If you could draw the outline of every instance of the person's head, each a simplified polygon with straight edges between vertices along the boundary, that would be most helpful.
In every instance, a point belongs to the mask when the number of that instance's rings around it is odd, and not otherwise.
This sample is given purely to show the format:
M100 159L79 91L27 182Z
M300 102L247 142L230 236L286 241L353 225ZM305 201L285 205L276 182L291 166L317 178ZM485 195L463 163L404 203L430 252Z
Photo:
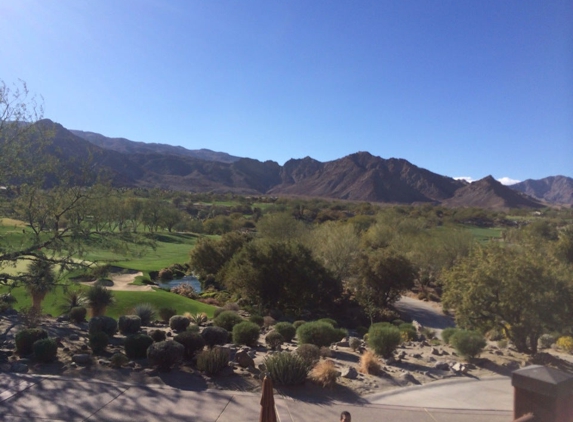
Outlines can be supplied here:
M351 422L351 416L349 412L345 411L343 411L340 416L340 421L343 422Z

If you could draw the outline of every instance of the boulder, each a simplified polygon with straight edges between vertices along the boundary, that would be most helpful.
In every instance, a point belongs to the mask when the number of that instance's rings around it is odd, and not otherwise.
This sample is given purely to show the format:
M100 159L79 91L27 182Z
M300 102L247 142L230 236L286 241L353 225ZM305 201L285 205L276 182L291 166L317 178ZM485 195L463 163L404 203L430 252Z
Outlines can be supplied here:
M341 377L349 379L356 379L358 375L358 374L357 370L353 367L343 367L341 370Z
M448 363L443 361L438 361L434 364L434 368L440 370L449 370L449 368L450 368Z
M241 350L241 351L237 352L235 356L235 361L243 368L255 367L254 366L255 364L253 358L249 355L247 351Z
M451 366L451 370L457 373L463 374L467 374L468 370L467 366L461 363L458 362Z
M89 354L74 354L76 355L72 356L72 361L77 364L83 364L81 365L89 364L91 361L91 355Z

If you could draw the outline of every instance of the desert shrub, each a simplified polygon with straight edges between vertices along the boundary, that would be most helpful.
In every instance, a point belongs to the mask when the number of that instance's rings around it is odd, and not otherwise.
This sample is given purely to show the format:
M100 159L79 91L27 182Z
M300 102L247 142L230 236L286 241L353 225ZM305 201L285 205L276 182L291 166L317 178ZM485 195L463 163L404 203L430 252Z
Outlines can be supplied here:
M346 334L345 330L335 329L330 323L324 322L317 321L313 322L309 322L302 325L296 330L296 335L300 344L304 344L309 343L314 344L319 347L328 346L333 343L341 340Z
M556 346L560 349L568 353L573 353L573 337L569 336L561 336L556 342Z
M372 351L368 350L361 355L359 365L359 372L375 375L379 374L381 370L381 366L379 360L375 354Z
M449 344L450 344L450 340L451 338L459 329L451 327L450 327L442 330L441 336L444 343Z
M182 283L170 289L170 291L173 293L192 299L197 299L199 296L194 289L190 283Z
M158 276L159 280L164 281L169 281L173 279L173 273L171 269L169 268L164 268L159 271Z
M384 322L378 322L373 324L368 328L370 329L374 328L387 327L391 327L395 326L391 323L386 321Z
M182 361L185 353L185 347L180 343L173 341L162 341L151 344L147 350L147 356L149 363L162 369L168 369Z
M223 345L229 342L229 332L221 327L211 326L213 327L207 327L200 333L204 339L206 344L209 348L213 348L216 345Z
M420 333L425 336L427 339L432 340L436 339L436 331L430 328L426 327L422 327Z
M351 337L349 341L349 345L350 347L353 351L357 351L361 345L362 343L362 342L359 338L353 337Z
M104 352L109 343L109 337L103 331L99 331L93 333L89 335L89 345L92 350L94 354L98 355Z
M158 314L161 321L165 322L169 322L170 318L178 313L177 312L174 308L164 307L163 307L158 310Z
M135 306L133 310L133 313L138 316L141 320L141 326L149 326L152 321L156 318L157 312L155 306L149 303L142 303Z
M174 341L175 341L183 345L185 350L184 357L187 359L192 359L196 352L201 351L205 345L205 341L202 336L198 333L189 331L186 331L181 333L174 337Z
M264 361L264 363L269 375L273 382L279 385L295 385L302 384L306 379L308 372L308 367L306 363L298 354L294 354L287 352L279 352L267 357Z
M263 319L263 324L265 328L268 328L275 325L276 324L276 320L273 317L269 316L265 316Z
M228 310L237 312L241 309L240 308L238 304L233 302L227 302L223 307L224 310Z
M331 318L322 318L317 321L329 323L331 325L335 328L338 328L338 324L337 321Z
M140 317L137 315L121 315L118 321L118 326L121 333L125 335L134 334L140 330L142 322Z
M249 321L259 325L259 327L262 327L264 323L264 319L262 316L258 315L252 315L249 317Z
M88 306L92 308L92 314L94 317L104 315L107 307L114 303L113 293L109 290L101 286L95 285L86 291L86 298Z
M166 333L162 330L157 329L150 331L149 335L154 341L155 342L165 341L166 337Z
M33 307L21 307L20 310L20 317L21 315L23 325L27 328L36 328L41 322L42 316L41 311Z
M33 345L36 341L48 338L48 334L45 330L38 328L29 328L21 331L17 333L15 337L16 349L17 353L21 355L27 355L33 353Z
M127 357L131 359L144 359L147 355L147 351L148 347L155 343L150 336L143 334L134 334L126 337L124 346Z
M221 313L225 311L226 310L221 307L219 307L215 309L213 314L213 318L214 318L218 317Z
M450 337L450 341L452 345L459 354L464 357L470 359L478 355L486 345L485 338L479 332L466 330L459 330Z
M88 326L88 330L90 334L100 331L106 333L109 337L113 337L117 330L117 321L111 317L105 316L98 316L90 319Z
M502 330L498 328L493 328L486 333L486 338L491 341L497 341L501 340L505 338L505 336Z
M368 343L375 353L385 358L390 357L397 346L401 343L402 339L400 330L393 326L372 326L369 331L368 336Z
M329 358L333 357L333 351L328 347L323 346L319 348L320 352L320 356L323 358Z
M295 331L299 327L307 322L307 321L302 320L298 320L293 322L293 327L294 325Z
M110 359L110 363L112 367L119 368L128 363L129 362L129 358L123 354L118 352L117 352L112 355Z
M538 348L542 349L546 349L551 347L556 341L557 340L557 336L553 334L543 334L538 340Z
M337 380L338 372L333 361L331 360L324 360L317 363L311 371L310 374L310 378L311 380L324 388L328 387L331 388L335 386Z
M304 361L308 369L312 368L320 358L320 348L313 344L301 344L297 349L295 353Z
M393 326L401 327L399 326L403 324L406 322L400 319L396 319L391 322Z
M190 319L181 315L173 315L169 320L169 324L170 328L174 331L185 331L188 326L190 325Z
M63 302L58 308L64 313L70 314L73 308L78 307L85 307L87 304L87 299L83 291L69 291L64 295Z
M243 321L233 326L232 333L233 343L238 344L238 345L243 344L249 346L256 346L260 333L260 328L257 324L247 321Z
M78 324L85 321L87 313L87 309L85 307L81 306L76 306L78 307L73 307L69 312L69 317L71 321Z
M401 334L404 341L411 341L417 338L417 332L415 327L410 323L404 323L397 327L398 328Z
M208 317L206 313L205 312L201 312L199 313L198 313L186 315L188 313L184 314L189 318L191 323L196 325L197 326L201 326L207 322L208 321Z
M216 348L209 350L205 350L198 355L197 360L197 367L200 371L205 373L209 375L215 375L223 369L228 366L230 355L228 350L223 348Z
M35 341L33 344L33 351L34 357L37 361L41 362L46 363L50 362L56 359L57 353L57 341L52 338L46 338Z
M296 330L293 324L286 322L278 322L272 329L280 333L283 337L285 342L291 342L294 337L296 334Z
M186 330L187 332L200 333L200 328L199 326L194 324L190 324L187 328Z
M277 331L273 330L265 336L265 342L269 348L270 348L274 350L283 344L284 340L283 336L279 333Z
M232 331L234 326L238 324L244 320L240 315L233 311L224 311L218 315L214 320L214 325L224 328L228 331Z

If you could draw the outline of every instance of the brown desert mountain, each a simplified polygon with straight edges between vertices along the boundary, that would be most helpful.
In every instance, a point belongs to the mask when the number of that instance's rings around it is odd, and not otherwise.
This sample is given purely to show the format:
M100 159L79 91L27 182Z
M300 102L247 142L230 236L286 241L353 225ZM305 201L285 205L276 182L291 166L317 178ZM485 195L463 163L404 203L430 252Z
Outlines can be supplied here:
M537 199L552 203L573 205L573 178L562 176L552 176L537 180L529 179L511 186L511 188L531 196Z

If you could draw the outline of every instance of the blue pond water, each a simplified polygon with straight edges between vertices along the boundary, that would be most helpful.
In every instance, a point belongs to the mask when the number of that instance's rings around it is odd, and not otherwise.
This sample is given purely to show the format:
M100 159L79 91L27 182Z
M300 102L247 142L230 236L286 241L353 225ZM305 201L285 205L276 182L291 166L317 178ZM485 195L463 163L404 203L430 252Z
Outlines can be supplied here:
M175 287L181 284L186 283L190 284L197 293L201 293L202 291L201 286L199 281L196 277L192 276L186 276L179 279L175 279L168 282L157 284L161 288L170 288Z

